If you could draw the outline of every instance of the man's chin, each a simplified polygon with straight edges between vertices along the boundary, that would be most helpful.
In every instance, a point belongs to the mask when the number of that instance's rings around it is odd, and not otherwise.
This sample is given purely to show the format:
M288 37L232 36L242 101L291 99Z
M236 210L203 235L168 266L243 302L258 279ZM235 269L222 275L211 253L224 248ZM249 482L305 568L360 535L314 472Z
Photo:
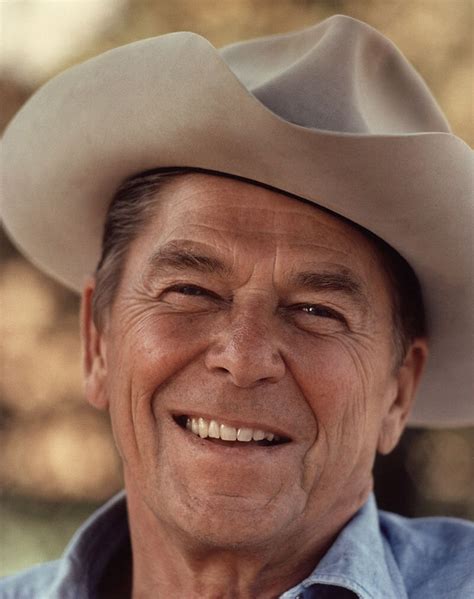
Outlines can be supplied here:
M209 509L204 515L194 512L186 522L181 523L181 529L192 542L197 542L203 546L212 547L223 550L245 550L256 549L272 542L281 527L268 517L263 518L259 510L241 509L236 506L223 509L214 502L210 502Z
M232 550L263 546L273 541L280 531L288 527L294 519L294 515L290 515L288 510L267 498L237 495L222 494L194 495L191 501L180 502L182 506L177 510L178 501L171 505L169 513L173 519L172 524L181 530L190 542L195 542L212 547Z

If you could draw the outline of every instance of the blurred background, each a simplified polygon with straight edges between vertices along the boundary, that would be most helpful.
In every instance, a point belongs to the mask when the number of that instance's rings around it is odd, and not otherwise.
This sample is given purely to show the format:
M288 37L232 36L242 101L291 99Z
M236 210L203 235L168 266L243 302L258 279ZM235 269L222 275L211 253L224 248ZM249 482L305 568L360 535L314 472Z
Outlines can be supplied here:
M0 576L59 555L77 526L99 505L122 487L120 466L106 418L88 407L82 398L78 314L78 298L42 274L19 255L4 235L0 232L0 371ZM140 39L177 30L191 30L206 36L216 47L242 39L306 27L334 14L342 13L364 20L390 37L421 72L446 114L455 132L472 146L474 141L473 110L473 2L469 0L54 0L4 0L0 2L0 124L2 130L18 109L41 84L67 67L113 47ZM474 428L453 430L408 430L396 451L375 464L376 495L382 508L413 516L444 514L474 519Z

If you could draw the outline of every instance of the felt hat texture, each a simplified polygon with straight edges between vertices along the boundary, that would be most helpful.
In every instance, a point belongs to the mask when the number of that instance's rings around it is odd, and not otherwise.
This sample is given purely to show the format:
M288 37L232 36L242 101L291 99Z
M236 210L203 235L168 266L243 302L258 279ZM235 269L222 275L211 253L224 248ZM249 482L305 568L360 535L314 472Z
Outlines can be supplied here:
M424 81L391 41L365 23L339 14L305 30L237 43L218 50L196 33L180 32L147 39L111 50L59 74L35 93L8 125L1 142L2 177L0 210L4 227L21 251L39 267L69 287L79 291L87 274L93 272L100 256L103 225L109 203L123 179L151 168L183 166L201 168L240 176L295 194L365 227L389 243L412 265L421 283L426 302L431 354L411 418L411 424L426 426L456 426L474 423L473 151L453 133Z

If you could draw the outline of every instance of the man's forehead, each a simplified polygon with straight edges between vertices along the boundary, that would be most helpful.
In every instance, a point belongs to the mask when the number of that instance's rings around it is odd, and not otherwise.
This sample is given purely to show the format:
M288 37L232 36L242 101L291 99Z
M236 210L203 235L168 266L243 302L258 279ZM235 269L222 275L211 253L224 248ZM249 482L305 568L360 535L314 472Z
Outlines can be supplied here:
M281 242L287 241L296 250L300 245L303 250L306 245L324 248L326 239L331 243L325 247L334 251L346 252L351 244L356 244L364 248L370 248L371 244L359 229L344 219L308 201L265 186L255 182L244 181L233 177L214 174L190 173L172 177L161 191L157 202L158 220L164 226L172 227L172 231L166 231L170 237L186 237L187 232L193 227L197 235L209 226L221 231L229 239L247 234L251 236L257 235L259 241L272 240L276 235Z

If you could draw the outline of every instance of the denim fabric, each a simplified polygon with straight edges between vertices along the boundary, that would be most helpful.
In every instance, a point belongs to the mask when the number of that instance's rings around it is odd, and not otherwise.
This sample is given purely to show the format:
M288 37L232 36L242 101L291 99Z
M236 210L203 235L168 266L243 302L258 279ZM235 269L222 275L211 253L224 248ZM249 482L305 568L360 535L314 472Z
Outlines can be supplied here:
M474 598L474 523L450 518L433 518L407 519L397 515L378 510L372 495L367 502L347 524L312 574L295 587L282 594L280 599L465 599ZM5 578L0 583L0 599L100 599L98 585L105 568L119 547L129 542L125 497L122 492L96 512L77 532L60 560L37 566L23 573Z

